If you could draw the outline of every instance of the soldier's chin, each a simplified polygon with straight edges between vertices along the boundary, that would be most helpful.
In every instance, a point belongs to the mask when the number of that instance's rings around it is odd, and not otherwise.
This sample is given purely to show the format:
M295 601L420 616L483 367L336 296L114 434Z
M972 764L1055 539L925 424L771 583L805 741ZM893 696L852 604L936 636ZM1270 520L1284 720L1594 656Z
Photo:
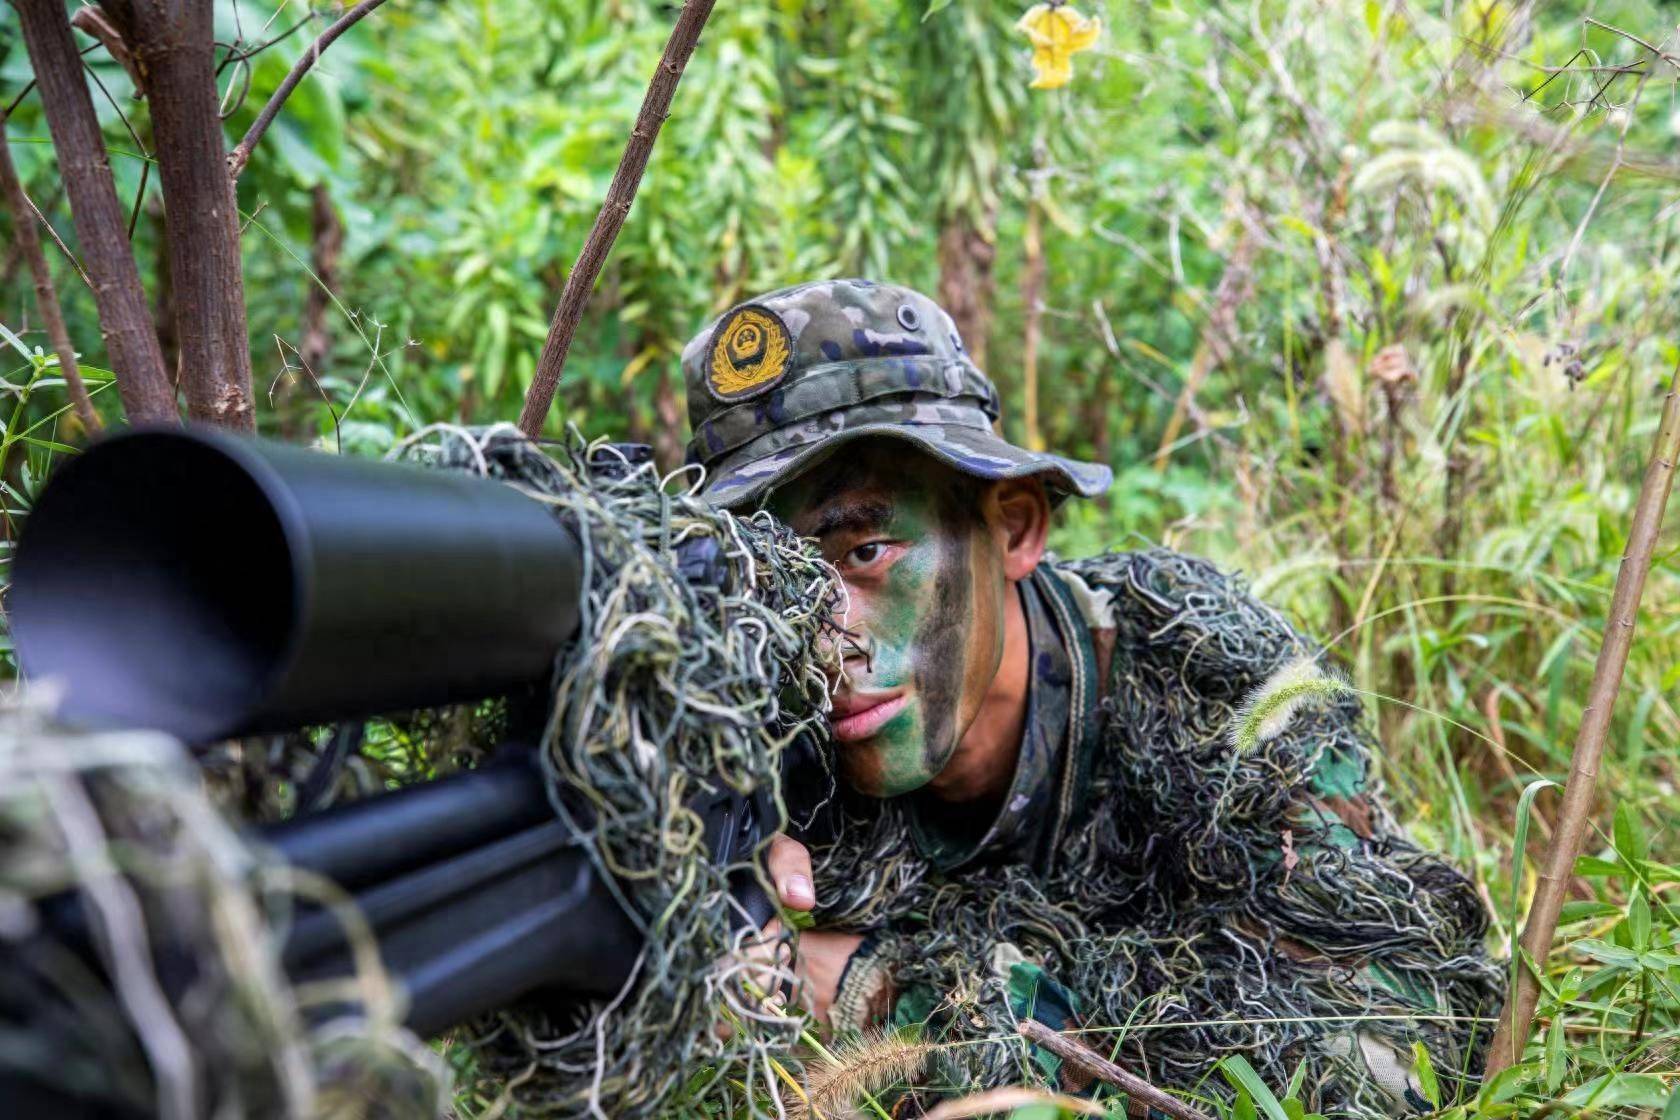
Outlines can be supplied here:
M892 775L884 763L882 748L869 741L841 745L837 760L841 776L849 787L866 796L881 798L891 798L910 793L925 786L934 776L919 769L914 775Z

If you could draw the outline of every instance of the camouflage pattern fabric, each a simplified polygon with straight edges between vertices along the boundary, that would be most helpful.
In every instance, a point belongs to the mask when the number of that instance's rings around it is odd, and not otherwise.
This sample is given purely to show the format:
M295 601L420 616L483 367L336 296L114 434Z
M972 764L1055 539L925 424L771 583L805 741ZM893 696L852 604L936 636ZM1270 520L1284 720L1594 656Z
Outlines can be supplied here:
M1072 493L1091 497L1107 488L1113 477L1108 467L1013 447L994 433L999 397L991 381L971 361L950 317L929 298L905 288L862 280L830 280L777 291L731 309L700 332L683 351L682 363L692 430L688 460L707 468L704 495L718 505L737 507L757 502L779 481L794 475L849 441L877 434L906 439L959 470L989 480L1042 474L1057 497Z
M934 1085L997 1086L1038 1079L1072 1091L1091 1088L1049 1056L1010 1041L1020 1017L1099 1032L1085 1039L1162 1086L1225 1093L1212 1067L1225 1053L1242 1052L1274 1086L1303 1069L1303 1100L1325 1115L1396 1116L1431 1111L1413 1067L1412 1043L1424 1043L1448 1100L1468 1093L1500 998L1501 974L1482 947L1487 918L1472 884L1437 857L1414 846L1391 818L1369 776L1372 746L1356 696L1298 710L1279 734L1238 756L1228 737L1236 709L1277 671L1319 653L1280 616L1206 562L1158 549L1045 565L1023 589L1032 638L1031 719L1015 784L978 845L930 828L925 804L848 797L825 843L814 844L819 926L867 931L870 959L848 967L840 1004L889 1014L956 1045L937 1052ZM890 978L893 1002L844 987Z

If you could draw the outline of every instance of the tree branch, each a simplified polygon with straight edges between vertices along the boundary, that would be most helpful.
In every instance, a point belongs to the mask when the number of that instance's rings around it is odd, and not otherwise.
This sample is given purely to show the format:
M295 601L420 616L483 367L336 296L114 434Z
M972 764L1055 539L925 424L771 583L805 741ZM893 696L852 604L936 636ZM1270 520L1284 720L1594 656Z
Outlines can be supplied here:
M574 334L598 275L629 212L640 181L683 72L716 0L686 0L662 53L601 208L565 284L519 418L519 426L531 439L539 436L550 409Z
M174 398L124 223L104 145L62 0L14 0L51 134L98 309L102 335L118 378L118 390L131 423L178 421Z
M281 84L270 97L245 135L228 156L227 167L229 178L236 180L243 170L253 149L270 126L282 106L325 49L353 25L382 4L385 0L362 0L326 29L297 61Z
M1134 1100L1177 1120L1213 1120L1209 1116L1104 1058L1081 1043L1033 1019L1024 1019L1018 1025L1018 1031L1027 1040L1040 1046L1087 1074L1121 1090Z
M1677 366L1665 399L1660 424L1634 513L1581 722L1572 752L1571 771L1520 944L1537 969L1545 967L1562 907L1588 827L1598 771L1613 710L1631 648L1640 600L1655 551L1680 452L1680 370ZM1485 1077L1489 1079L1521 1058L1540 993L1536 971L1519 962L1514 983L1489 1049Z
M59 300L45 258L35 220L35 213L29 203L9 152L4 119L0 119L0 195L13 224L18 247L33 276L37 304L50 342L57 356L75 412L89 433L98 432L101 425L80 375Z
M121 35L105 13L95 5L89 4L77 10L70 20L71 26L97 40L112 58L122 66L132 82L137 93L143 95L145 91L142 77L131 51Z
M147 88L170 250L168 256L180 346L181 380L190 419L241 430L255 430L251 370L234 182L228 177L215 76L213 6L198 0L127 0L105 6L132 51Z

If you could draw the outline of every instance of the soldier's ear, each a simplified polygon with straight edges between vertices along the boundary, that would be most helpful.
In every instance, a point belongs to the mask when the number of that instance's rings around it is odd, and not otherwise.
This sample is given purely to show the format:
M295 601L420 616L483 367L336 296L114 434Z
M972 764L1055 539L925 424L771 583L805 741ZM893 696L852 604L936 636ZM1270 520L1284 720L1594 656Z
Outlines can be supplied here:
M984 501L985 517L1002 553L1004 574L1011 582L1025 579L1036 569L1045 551L1051 512L1048 497L1041 481L1035 477L997 481L988 488Z

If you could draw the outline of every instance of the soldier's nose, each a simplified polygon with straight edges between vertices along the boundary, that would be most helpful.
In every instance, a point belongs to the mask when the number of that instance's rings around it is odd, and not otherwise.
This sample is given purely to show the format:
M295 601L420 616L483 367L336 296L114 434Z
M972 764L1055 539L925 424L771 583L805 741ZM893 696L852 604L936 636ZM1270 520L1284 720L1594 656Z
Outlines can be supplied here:
M849 631L843 634L841 641L841 651L843 668L847 671L854 671L860 668L867 670L873 656L873 644L867 635L859 631Z

